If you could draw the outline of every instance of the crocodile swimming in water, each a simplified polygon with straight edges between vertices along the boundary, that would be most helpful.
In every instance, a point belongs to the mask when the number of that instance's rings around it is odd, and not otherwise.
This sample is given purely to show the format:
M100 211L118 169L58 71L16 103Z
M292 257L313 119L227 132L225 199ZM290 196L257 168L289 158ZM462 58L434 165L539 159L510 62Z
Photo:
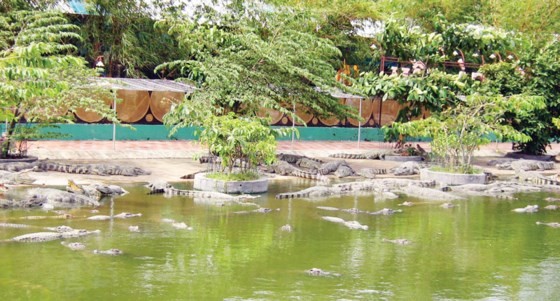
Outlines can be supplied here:
M6 241L23 242L44 242L56 240L60 239L73 238L94 234L100 233L100 230L96 230L90 231L82 229L77 229L75 230L73 229L69 231L59 232L39 232L26 234L18 236Z
M219 192L211 191L187 190L179 189L175 188L171 185L165 182L156 182L148 184L144 186L149 189L149 194L155 194L162 193L167 196L183 196L195 198L204 198L224 200L239 201L256 198L259 196L245 194L241 195L231 195Z

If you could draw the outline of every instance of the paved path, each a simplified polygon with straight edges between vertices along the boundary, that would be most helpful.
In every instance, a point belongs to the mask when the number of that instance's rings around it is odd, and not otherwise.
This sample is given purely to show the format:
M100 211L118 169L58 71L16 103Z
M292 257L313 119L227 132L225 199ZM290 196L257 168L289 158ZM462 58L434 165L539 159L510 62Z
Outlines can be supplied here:
M28 154L44 159L65 159L74 160L81 159L85 160L92 159L98 160L117 159L147 159L170 158L191 158L196 155L205 153L205 148L195 141L93 141L32 141L28 143ZM343 152L348 153L358 153L374 149L391 149L392 144L380 142L361 142L341 141L292 141L279 141L278 146L278 152L291 153L317 157L326 157L331 154ZM500 156L511 151L511 143L492 143L475 152L475 156ZM560 144L556 143L549 149L548 154L555 155L560 153ZM429 151L429 143L419 143L423 147Z

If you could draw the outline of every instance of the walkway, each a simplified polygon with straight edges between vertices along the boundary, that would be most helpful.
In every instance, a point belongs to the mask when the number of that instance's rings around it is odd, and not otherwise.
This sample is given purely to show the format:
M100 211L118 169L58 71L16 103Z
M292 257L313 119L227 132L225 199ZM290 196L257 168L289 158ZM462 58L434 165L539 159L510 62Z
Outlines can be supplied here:
M77 159L86 160L90 159L103 160L111 159L188 158L204 153L205 149L195 141L118 141L114 142L110 141L32 141L28 143L28 154L44 159ZM375 149L390 149L392 144L380 142L360 142L359 147L357 142L345 141L294 141L279 141L278 146L278 152L301 154L316 157L325 157L330 154L343 152L348 153L359 153ZM478 156L499 156L511 151L511 143L491 143L474 154ZM554 155L560 153L560 144L554 143L548 153ZM429 143L419 143L424 149L429 149Z

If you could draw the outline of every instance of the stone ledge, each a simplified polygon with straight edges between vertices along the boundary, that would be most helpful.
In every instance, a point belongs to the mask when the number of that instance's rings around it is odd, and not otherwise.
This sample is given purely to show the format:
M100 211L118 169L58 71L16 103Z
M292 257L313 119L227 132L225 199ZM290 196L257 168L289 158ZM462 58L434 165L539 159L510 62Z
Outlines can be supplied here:
M463 174L432 171L428 169L420 169L420 179L424 181L434 181L440 185L453 185L476 184L487 184L487 175L483 173L477 174Z
M193 188L197 190L208 191L214 191L231 194L253 194L266 192L268 189L268 178L262 177L259 179L251 181L226 181L218 180L207 178L205 173L199 173L194 176Z

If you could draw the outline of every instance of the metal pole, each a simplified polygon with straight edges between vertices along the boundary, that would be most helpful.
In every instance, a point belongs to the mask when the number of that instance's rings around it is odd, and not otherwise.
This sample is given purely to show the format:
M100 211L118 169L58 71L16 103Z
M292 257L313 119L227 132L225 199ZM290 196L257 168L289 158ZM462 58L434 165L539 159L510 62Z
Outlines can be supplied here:
M361 120L359 119L358 133L358 137L357 146L358 150L360 149L361 131ZM359 101L359 116L361 119L362 109L362 98L360 98Z
M116 125L114 121L113 123L113 138L112 136L113 144L113 150L116 150ZM115 112L116 115L116 93L117 92L113 91L113 109Z
M295 102L293 101L292 100L293 104L293 108L292 125L292 130L291 145L291 149L293 152L293 148L295 136L295 127L296 109Z

